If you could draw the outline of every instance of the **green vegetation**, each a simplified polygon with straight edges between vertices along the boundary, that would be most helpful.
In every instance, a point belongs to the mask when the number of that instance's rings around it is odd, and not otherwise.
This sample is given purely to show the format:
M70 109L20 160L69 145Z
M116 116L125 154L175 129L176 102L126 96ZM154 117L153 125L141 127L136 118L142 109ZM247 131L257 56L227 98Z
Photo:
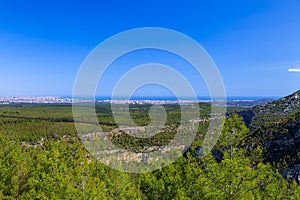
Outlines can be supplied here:
M296 179L300 185L300 176L298 175L300 172L300 102L300 90L290 95L264 105L256 106L253 108L242 111L240 113L248 124L251 130L244 142L248 153L253 154L252 152L260 148L262 152L262 156L256 158L258 162L268 162L272 164L273 169L279 171L288 176L289 179Z
M181 157L172 164L160 170L141 174L133 174L116 171L99 162L90 156L80 141L73 123L72 110L70 105L10 105L0 107L0 199L299 199L300 189L295 182L288 182L277 172L273 170L270 164L261 162L262 150L258 147L249 155L244 151L245 139L250 134L240 117L234 114L227 118L222 135L215 148L221 151L224 155L223 160L219 163L212 154L200 159L192 148L185 157ZM111 138L113 142L134 151L138 151L146 146L157 145L163 145L173 137L180 121L180 111L178 105L165 105L167 112L167 120L166 125L170 128L148 140L134 138L124 133ZM109 105L97 105L96 108L100 126L106 131L117 128ZM130 109L131 116L136 123L142 126L150 123L148 112L151 105L132 105ZM205 135L208 124L204 119L200 124L196 138L191 147L200 146ZM199 104L201 112L199 118L209 119L210 106L206 104Z

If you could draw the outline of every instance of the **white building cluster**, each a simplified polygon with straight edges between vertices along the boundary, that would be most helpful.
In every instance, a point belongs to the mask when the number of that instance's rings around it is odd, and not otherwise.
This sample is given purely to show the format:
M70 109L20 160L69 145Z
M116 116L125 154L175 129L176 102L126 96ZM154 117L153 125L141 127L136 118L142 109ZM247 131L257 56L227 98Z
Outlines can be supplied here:
M70 98L56 97L49 96L47 97L44 96L40 97L0 97L0 104L53 104L59 104L80 103L88 103L109 104L141 104L139 105L148 104L154 104L158 105L171 104L190 104L198 102L214 103L210 100L158 100L160 99L152 100L146 100L148 99L142 100L114 100L116 99L111 100L107 99L108 100L94 100L74 99ZM213 102L217 104L222 104L219 102Z
M72 103L72 99L70 98L51 97L50 97L0 97L0 104L17 104L22 103L35 104L39 104L56 103Z

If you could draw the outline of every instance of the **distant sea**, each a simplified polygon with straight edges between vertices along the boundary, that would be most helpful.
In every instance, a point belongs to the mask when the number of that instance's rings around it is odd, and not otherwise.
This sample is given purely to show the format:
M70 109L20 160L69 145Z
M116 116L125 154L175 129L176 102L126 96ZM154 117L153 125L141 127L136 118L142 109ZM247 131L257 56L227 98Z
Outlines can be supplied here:
M246 100L253 101L263 99L271 99L275 100L280 98L282 97L274 96L227 96L227 101L233 101L237 100L244 101L248 101ZM178 100L178 98L174 96L134 96L129 99L131 100ZM111 100L111 97L107 96L98 96L94 99L99 100ZM205 101L207 100L211 100L211 97L207 96L200 96L202 97L197 97L197 100L201 100ZM180 98L183 100L191 100L195 98L185 97ZM123 100L127 98L122 97L118 97L117 100ZM63 97L64 98L71 98L73 97L67 96ZM92 99L90 98L81 98L84 99ZM217 99L219 98L214 98Z

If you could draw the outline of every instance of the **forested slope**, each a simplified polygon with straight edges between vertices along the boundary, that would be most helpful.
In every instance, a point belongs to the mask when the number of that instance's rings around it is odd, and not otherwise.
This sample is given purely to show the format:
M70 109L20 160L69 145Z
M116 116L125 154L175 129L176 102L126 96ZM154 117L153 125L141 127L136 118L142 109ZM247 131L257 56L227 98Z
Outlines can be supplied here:
M275 169L280 171L285 176L290 179L296 179L299 185L300 183L300 91L298 91L288 96L266 104L257 106L253 108L240 112L239 115L243 117L245 121L251 129L251 131L246 141L248 153L259 146L263 149L263 154L262 158L264 162L270 162Z
M0 199L295 199L299 198L300 189L295 182L288 182L267 163L260 162L263 151L259 148L254 148L252 156L247 156L244 150L241 146L249 134L249 130L237 115L232 115L227 118L221 138L215 148L223 154L223 160L216 160L214 156L210 155L202 159L198 155L194 149L201 145L207 126L207 120L202 120L198 133L190 151L170 165L157 171L139 174L126 173L114 170L94 159L85 149L77 135L72 119L72 111L70 106L24 105L0 106ZM99 124L108 131L116 128L109 105L97 105ZM137 106L132 108L132 116L141 124L149 124L149 116L145 113L150 106ZM176 123L180 114L177 106L169 106L168 111L168 123ZM206 104L200 104L203 119L209 117L210 106ZM139 145L145 145L145 141L137 141L127 148L138 150ZM171 137L173 133L171 128L165 137ZM120 138L115 141L123 145L121 137ZM164 140L163 135L159 135L160 139Z

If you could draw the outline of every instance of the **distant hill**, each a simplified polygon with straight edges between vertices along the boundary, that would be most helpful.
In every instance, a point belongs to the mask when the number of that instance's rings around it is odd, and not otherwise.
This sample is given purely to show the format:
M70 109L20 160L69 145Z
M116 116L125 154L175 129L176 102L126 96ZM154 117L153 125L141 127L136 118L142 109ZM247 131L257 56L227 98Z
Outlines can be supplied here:
M239 107L251 107L259 105L263 105L274 100L275 99L267 98L261 98L263 99L253 100L233 100L227 101L227 106L232 107L230 106Z
M240 112L239 115L243 117L246 123L246 125L252 129L256 126L258 126L263 123L267 121L275 121L285 116L288 116L300 110L300 90L290 95L274 101L269 102L265 104L257 105L252 108L248 109L245 110Z
M300 183L300 90L290 95L285 97L268 103L264 105L259 105L249 109L239 112L239 115L243 117L246 124L250 129L252 131L246 140L246 149L250 152L254 149L259 146L263 148L263 158L264 162L269 162L286 177L290 179L296 179L299 185Z

